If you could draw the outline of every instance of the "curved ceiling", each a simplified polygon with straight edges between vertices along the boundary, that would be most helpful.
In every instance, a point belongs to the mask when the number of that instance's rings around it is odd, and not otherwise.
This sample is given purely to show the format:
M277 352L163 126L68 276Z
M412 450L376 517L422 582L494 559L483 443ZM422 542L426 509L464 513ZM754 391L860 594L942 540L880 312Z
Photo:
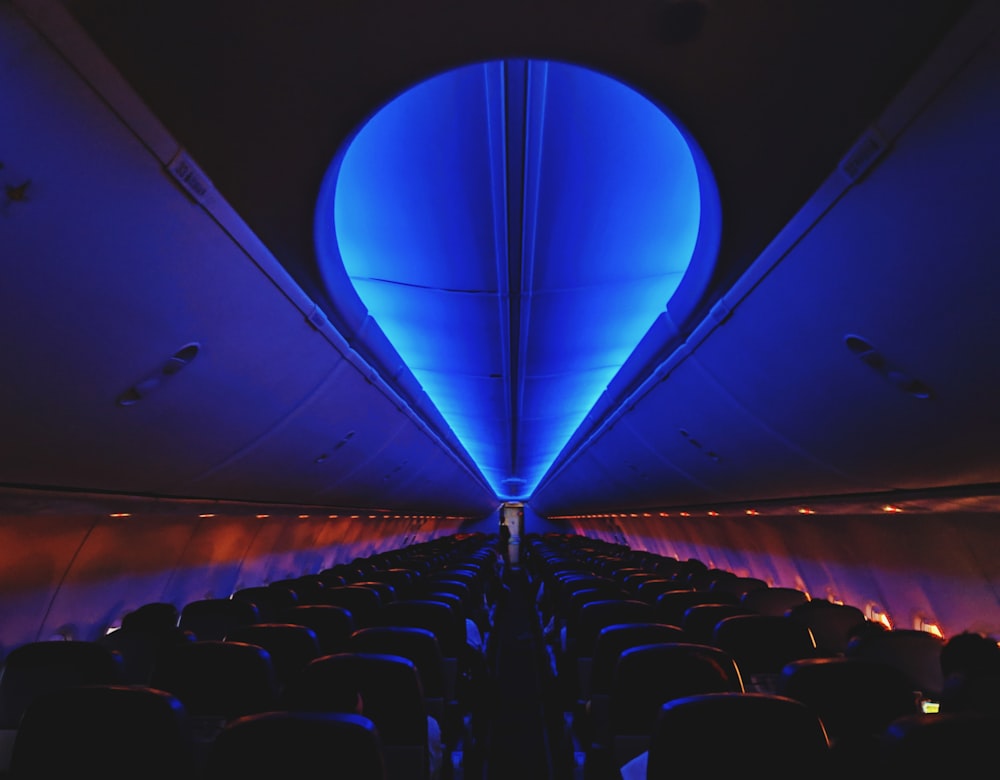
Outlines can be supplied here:
M366 122L335 159L320 194L316 226L321 267L335 304L348 310L359 297L501 498L527 498L626 358L664 309L692 260L701 280L709 277L720 235L718 197L707 162L687 133L665 111L620 81L568 63L509 60L470 65L436 76L398 96Z
M723 221L716 262L707 279L687 278L556 459L556 466L594 449L594 434L692 333L815 192L971 4L970 0L846 0L723 2L716 0L519 0L443 3L402 1L281 4L257 0L18 0L17 5L62 5L188 156L197 162L218 193L317 308L310 322L326 315L338 333L465 464L471 460L436 407L428 402L395 351L387 349L356 293L353 305L338 298L317 255L315 228L317 198L331 162L364 122L395 96L437 74L492 60L535 59L578 64L634 87L656 105L668 107L699 142L716 178ZM516 448L539 461L500 469L516 476L549 456L555 439L545 434L548 443ZM597 328L608 307L598 307L572 325ZM530 436L536 421L522 418L510 431ZM554 349L554 343L540 338L526 343ZM514 284L515 299L534 303ZM527 492L527 483L505 492Z

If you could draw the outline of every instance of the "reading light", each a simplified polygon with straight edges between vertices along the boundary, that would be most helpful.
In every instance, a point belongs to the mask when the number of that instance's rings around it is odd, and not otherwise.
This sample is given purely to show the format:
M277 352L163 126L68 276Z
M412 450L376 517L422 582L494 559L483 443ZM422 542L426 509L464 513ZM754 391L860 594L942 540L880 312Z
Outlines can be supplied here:
M865 608L866 617L871 621L877 623L890 630L894 627L889 615L879 606L871 601Z

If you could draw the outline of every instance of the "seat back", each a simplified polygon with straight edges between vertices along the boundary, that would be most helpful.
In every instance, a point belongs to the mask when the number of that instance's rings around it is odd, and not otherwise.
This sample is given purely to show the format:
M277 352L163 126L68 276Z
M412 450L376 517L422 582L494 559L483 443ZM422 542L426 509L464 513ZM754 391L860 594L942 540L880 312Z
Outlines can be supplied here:
M851 767L870 765L878 759L878 746L883 732L894 719L920 712L919 705L908 679L894 666L881 662L835 656L794 660L784 667L777 692L802 702L819 715L824 724L839 767L849 771Z
M802 702L773 694L749 692L720 692L699 694L666 702L659 711L649 741L647 777L755 777L789 778L825 776L829 758L829 744L821 719Z
M777 615L784 615L790 609L809 600L809 596L803 591L796 588L774 586L766 588L760 588L748 590L741 596L740 603L749 610L760 614Z
M186 644L176 645L162 655L153 671L151 686L174 695L182 702L192 721L195 742L201 745L210 743L225 722L236 717L272 709L277 701L278 687L271 656L259 645L232 641L212 640L199 640Z
M741 604L728 604L709 603L694 605L685 610L681 626L689 641L705 644L712 644L714 637L714 630L719 621L726 617L742 614L756 614Z
M790 617L808 627L813 633L819 655L843 655L852 636L866 620L862 609L852 605L835 603L821 599L814 599L791 607L787 613Z
M686 635L682 628L668 624L651 622L633 622L635 623L613 624L602 628L595 641L591 667L590 692L592 697L610 694L614 677L614 671L621 653L629 648L646 644L680 642L686 641Z
M682 626L684 614L688 608L697 604L706 604L710 603L723 604L739 604L739 597L735 594L724 591L714 591L689 589L663 592L657 596L655 604L655 621Z
M640 582L637 587L637 598L652 604L656 603L658 597L661 593L682 590L691 590L687 583L681 580L670 579L665 577L654 577Z
M816 645L808 628L786 616L749 614L729 616L716 623L712 644L727 651L736 659L748 690L776 692L780 673L787 662L816 656Z
M747 593L752 591L764 589L769 587L768 583L763 579L747 576L735 576L722 578L714 581L709 585L709 590L716 591L725 591L733 593L741 598Z
M181 778L193 775L195 765L187 714L179 699L165 692L144 686L112 685L92 685L50 691L35 698L26 710L14 744L10 770L12 780L48 780L55 777L98 776L111 780L137 778Z
M655 622L653 607L644 601L622 597L586 602L580 608L576 617L575 630L566 637L577 657L592 658L597 637L600 631L607 626L618 624Z
M387 780L381 742L374 722L361 715L329 712L271 711L242 717L227 724L219 734L207 755L205 776L213 778L270 779L322 776L349 778L353 780Z
M259 623L235 628L225 637L225 641L246 643L263 647L271 657L277 684L281 688L310 661L322 654L316 633L310 627L288 623Z
M122 627L115 631L100 638L97 642L118 654L122 660L122 682L127 684L148 685L159 655L175 644L195 641L194 634L175 626L146 629L141 623L123 623Z
M342 584L340 579L331 575L304 575L297 577L284 578L270 582L267 586L285 590L292 590L296 595L297 603L313 603L310 598L328 588Z
M944 685L943 674L940 659L944 643L943 637L912 629L894 629L887 631L869 632L855 637L848 645L844 655L851 657L884 662L896 667L907 676L914 691L920 692L923 697L939 701Z
M233 600L250 602L257 608L259 621L267 623L272 622L278 622L283 611L297 605L299 596L291 587L267 586L256 586L243 588L235 591L231 596Z
M397 601L387 605L378 613L377 625L388 626L409 626L427 629L436 635L444 657L455 659L462 657L466 639L465 621L446 602L430 599L407 599Z
M259 613L256 606L248 601L217 598L209 598L189 602L181 610L178 626L184 630L191 631L197 640L222 640L233 628L259 622Z
M322 604L340 606L350 611L356 628L363 627L375 624L376 617L383 605L381 597L377 590L363 585L351 584L339 586L327 587L310 594L300 600L300 604Z
M299 605L284 611L280 616L282 622L305 626L311 629L316 635L321 654L330 654L346 650L350 635L357 629L350 609L334 605L317 605Z
M397 655L362 652L343 652L314 659L286 688L279 703L285 710L329 712L346 709L355 693L360 693L363 714L373 721L382 741L387 777L393 780L426 780L429 772L428 712L417 667L411 660Z
M121 628L138 629L154 632L172 630L178 627L180 612L174 604L169 602L148 602L127 613L123 618L121 624Z
M124 666L122 657L110 648L96 642L76 641L38 641L17 647L9 652L0 671L0 775L8 768L15 738L24 712L34 699L45 693L84 684L118 684L124 680Z
M1000 731L1000 714L981 711L967 710L932 714L912 714L895 719L886 729L882 737L879 766L883 777L891 776L952 777L980 775L995 762L997 735Z
M716 647L682 642L641 645L623 650L616 666L610 695L607 737L597 736L611 747L616 762L620 766L646 749L652 728L663 703L697 693L722 692L743 692L744 687L739 667L731 655Z
M43 693L83 684L117 684L123 681L123 661L117 653L97 642L79 641L38 641L15 647L7 656L0 671L0 729L17 729L24 711L34 698Z
M412 626L374 626L354 631L348 642L347 649L352 652L362 652L402 656L412 661L418 669L424 694L428 700L437 699L443 703L446 699L454 697L454 691L448 691L445 672L445 661L437 637L429 630Z

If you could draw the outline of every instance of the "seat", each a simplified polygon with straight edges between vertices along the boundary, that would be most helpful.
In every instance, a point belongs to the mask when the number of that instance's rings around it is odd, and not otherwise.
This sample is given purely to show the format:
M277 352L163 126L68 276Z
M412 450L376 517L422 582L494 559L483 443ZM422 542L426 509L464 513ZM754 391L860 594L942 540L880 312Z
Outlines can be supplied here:
M599 696L607 697L610 693L614 677L614 671L621 653L628 648L645 644L679 642L686 642L686 635L682 628L667 624L651 622L635 622L605 626L601 629L595 641L591 667L590 692L592 701Z
M588 686L581 686L580 699L571 707L568 740L579 748L576 752L584 752L594 743L596 732L606 733L609 716L610 699L616 665L622 652L629 648L647 644L685 642L685 632L677 626L652 622L634 622L606 626L600 630L594 644L594 652L590 666L590 678Z
M311 599L313 595L323 591L327 588L340 584L339 580L333 577L316 575L304 575L299 577L284 578L270 582L267 586L285 590L292 590L296 595L297 603L313 603Z
M749 614L729 616L716 623L712 644L730 653L735 659L744 677L744 683L748 690L775 693L782 668L790 661L816 656L816 645L808 628L786 616Z
M280 616L282 612L297 605L299 596L291 587L268 586L247 587L237 590L232 594L231 599L239 601L247 601L255 605L258 611L258 620L265 623L274 622L280 622Z
M709 590L713 589L720 590L725 588L719 588L718 585L721 581L733 580L737 579L738 575L731 571L712 567L707 567L703 569L696 569L689 572L686 579L689 586L696 590Z
M609 750L615 765L619 767L646 749L652 728L663 703L697 693L722 692L741 692L745 690L738 663L730 654L718 648L686 642L645 644L622 651L616 666L609 701L607 725L595 723L595 742Z
M194 641L194 634L178 627L180 612L173 603L166 602L148 602L123 615L120 628L96 640L120 655L123 663L122 682L128 684L147 685L158 655L165 648L175 643Z
M685 610L681 625L688 641L706 644L713 644L715 625L725 617L742 614L756 614L741 604L726 604L708 603L694 605Z
M778 615L784 615L790 609L809 600L808 594L801 590L788 587L773 586L768 588L761 588L749 590L743 594L740 600L742 605L751 611L761 614Z
M121 627L126 628L157 632L178 628L180 612L174 604L169 602L148 602L127 613L122 620Z
M34 698L43 693L83 684L118 684L123 679L123 664L120 656L97 642L79 641L37 641L16 647L9 652L0 671L0 729L16 729L26 708Z
M275 780L279 778L340 777L356 780L387 780L379 735L371 719L357 714L328 712L271 711L242 717L227 724L219 734L207 755L205 776L217 780Z
M852 638L845 652L847 657L881 661L894 666L907 676L914 691L919 693L922 697L939 701L944 687L943 673L940 660L945 641L942 637L915 629L895 629L886 631L869 632Z
M688 588L684 590L667 591L659 594L656 599L655 606L655 621L681 626L684 614L688 608L697 604L706 604L710 603L721 604L739 604L739 597L735 594L723 591L711 591Z
M881 776L959 777L980 775L995 763L997 736L1000 732L1000 714L975 710L930 714L912 714L895 719L886 729L880 743L881 747L880 760L876 766L882 770Z
M397 601L387 605L378 613L376 624L384 626L411 626L430 630L437 638L446 659L453 659L456 670L460 659L465 656L466 636L464 620L446 602L429 599L407 599Z
M347 608L333 605L298 605L280 614L281 622L306 626L313 630L317 638L321 654L330 654L342 651L346 648L350 635L357 629L352 614Z
M734 577L726 577L715 580L709 585L709 590L716 591L724 591L733 593L741 598L748 592L769 588L768 583L763 579L747 576L736 576Z
M787 613L790 617L808 627L813 633L819 655L843 655L851 638L866 621L863 611L856 606L836 603L821 599L815 599L791 607Z
M380 605L383 605L397 599L398 595L395 586L390 582L376 578L380 572L375 572L366 579L350 583L354 586L365 587L374 590L378 593Z
M681 590L691 590L685 582L661 577L655 577L644 580L637 585L637 598L646 601L651 604L655 604L660 593Z
M36 697L26 709L14 744L10 770L11 780L49 780L56 777L99 776L108 780L130 780L137 777L167 780L193 776L195 766L187 713L178 699L168 693L148 687L129 685L87 685L50 691Z
M566 663L559 671L565 682L574 686L572 694L575 699L588 699L590 695L590 685L594 647L600 631L607 626L628 623L655 623L653 607L644 601L622 597L587 602L581 605L574 622L567 626Z
M271 657L277 685L281 688L310 661L322 654L316 633L310 627L289 623L259 623L235 628L227 634L224 641L253 644L264 648Z
M153 672L150 686L177 696L187 711L191 724L196 763L200 766L207 750L223 726L232 719L249 714L266 711L275 707L279 688L270 655L261 646L239 642L216 640L198 640L187 644L177 645L161 656Z
M374 572L369 575L367 580L383 582L392 586L394 593L394 598L410 598L412 587L418 583L420 579L418 572L414 569L403 567L390 567L390 568Z
M326 587L310 594L300 599L300 604L319 604L339 606L350 611L356 628L365 627L375 624L377 615L383 606L381 597L377 590L363 585L352 584L340 586Z
M686 777L720 778L761 776L786 780L801 777L828 778L829 743L820 717L800 701L778 695L755 692L720 692L699 694L672 700L663 704L655 720L649 741L647 778Z
M345 652L314 659L281 695L280 708L293 711L315 711L326 712L340 710L356 691L361 695L362 713L373 721L382 741L387 780L429 780L432 769L432 743L429 731L428 712L417 667L411 660L397 655L362 652Z
M160 654L175 644L195 641L194 634L175 625L155 627L142 621L134 622L123 620L122 626L117 630L98 639L97 643L102 645L117 653L122 659L122 683L148 686L153 669Z
M222 640L233 628L259 622L259 613L255 605L247 601L217 598L209 598L191 601L181 609L178 626L184 630L191 631L197 640Z
M456 702L454 686L449 687L445 667L445 660L436 636L429 630L411 626L375 626L356 630L350 638L347 647L347 651L395 655L410 659L417 666L428 710L445 725L446 708L455 706Z
M871 765L879 760L879 748L883 733L892 721L899 717L920 713L920 707L907 678L897 668L882 662L835 656L799 660L788 663L783 669L777 692L802 702L819 715L826 728L832 751L832 762L837 768L837 774L852 773L856 767Z
M85 684L120 684L125 677L122 656L97 642L78 641L38 641L16 647L9 652L0 671L0 773L7 769L21 719L27 707L41 694Z

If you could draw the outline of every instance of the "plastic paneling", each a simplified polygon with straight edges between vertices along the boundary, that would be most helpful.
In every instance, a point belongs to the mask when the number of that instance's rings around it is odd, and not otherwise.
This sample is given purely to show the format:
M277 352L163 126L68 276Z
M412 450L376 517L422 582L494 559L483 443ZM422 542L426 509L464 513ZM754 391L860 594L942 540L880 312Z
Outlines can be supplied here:
M1000 473L1000 458L995 443L1000 435L1000 419L995 390L1000 382L1000 364L988 357L1000 351L1000 331L994 318L1000 287L995 261L1000 249L1000 229L996 217L1000 157L995 152L995 139L1000 132L1000 106L994 97L1000 62L995 46L970 66L891 149L887 158L856 186L699 348L694 358L764 423L822 461L883 488L949 485L995 481ZM877 348L888 364L923 382L933 392L929 400L909 396L846 349L844 338L856 333Z

